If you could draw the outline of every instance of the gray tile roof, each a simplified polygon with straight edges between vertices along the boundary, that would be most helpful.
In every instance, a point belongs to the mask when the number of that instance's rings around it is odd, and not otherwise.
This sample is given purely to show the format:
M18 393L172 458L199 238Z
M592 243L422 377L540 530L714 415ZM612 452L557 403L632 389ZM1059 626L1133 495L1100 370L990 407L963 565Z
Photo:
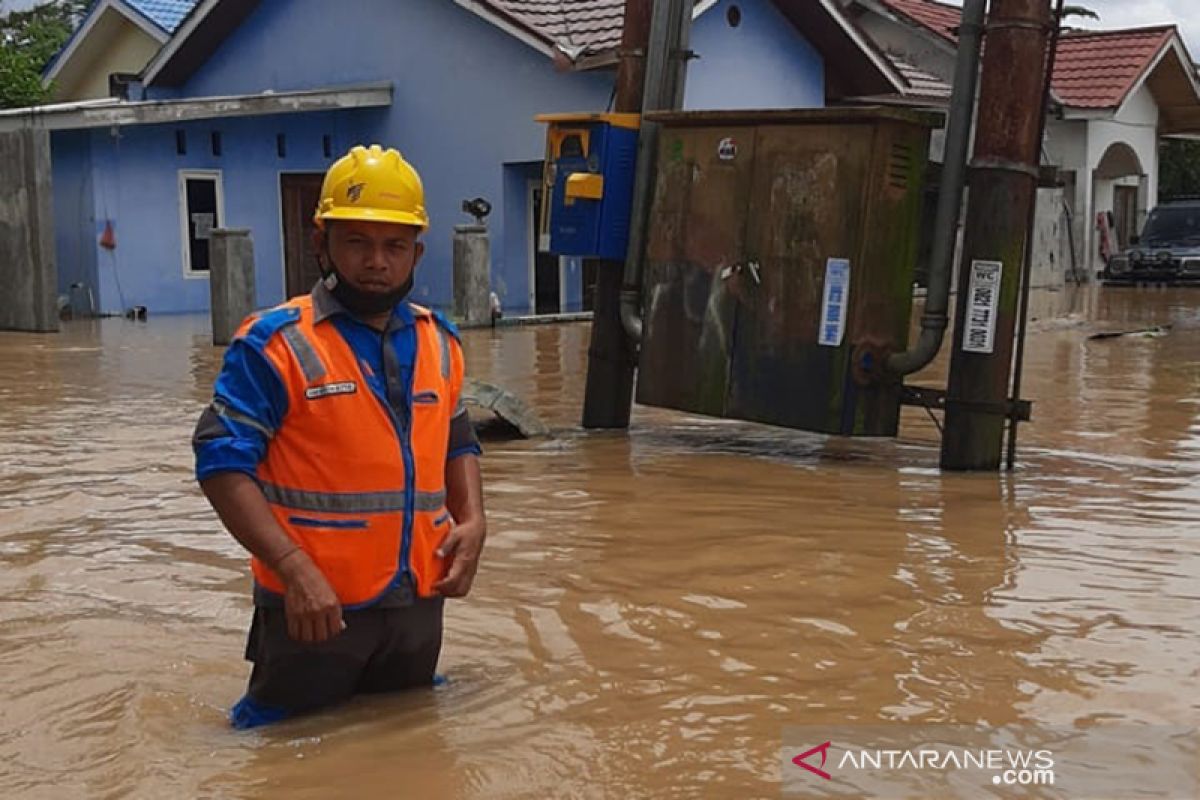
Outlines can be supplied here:
M584 53L598 53L618 47L622 36L625 0L482 0L485 4L549 43L562 45L567 49Z

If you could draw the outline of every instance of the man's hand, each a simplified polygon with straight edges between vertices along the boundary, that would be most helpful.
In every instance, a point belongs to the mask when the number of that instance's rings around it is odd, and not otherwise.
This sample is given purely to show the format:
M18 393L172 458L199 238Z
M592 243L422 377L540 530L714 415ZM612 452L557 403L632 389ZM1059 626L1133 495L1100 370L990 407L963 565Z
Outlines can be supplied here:
M445 577L434 585L435 590L444 597L458 598L465 597L470 591L477 569L486 534L486 525L483 518L477 518L454 525L438 546L437 556L449 562L449 569Z
M277 562L275 569L285 584L285 609L289 636L296 641L312 644L320 643L336 637L345 629L341 605L329 582L304 551L298 549L289 553Z

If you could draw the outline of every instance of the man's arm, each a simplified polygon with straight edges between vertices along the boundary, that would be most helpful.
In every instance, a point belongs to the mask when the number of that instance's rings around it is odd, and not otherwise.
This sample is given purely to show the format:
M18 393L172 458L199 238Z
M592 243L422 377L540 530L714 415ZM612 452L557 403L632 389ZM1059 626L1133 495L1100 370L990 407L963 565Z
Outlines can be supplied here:
M463 351L455 329L439 317L439 324L447 325L454 337L450 348L451 358L453 415L450 421L445 472L447 506L452 518L452 527L438 547L437 555L450 563L445 577L434 585L435 590L444 597L465 597L471 589L486 536L486 519L484 509L480 461L481 447L468 413L462 401L462 391L465 381L465 361Z
M285 586L285 607L290 635L298 641L317 642L335 636L342 628L341 610L334 591L310 559L278 525L253 475L287 412L287 398L283 384L266 357L244 337L237 338L229 348L216 383L214 401L201 416L193 438L197 479L212 506L235 539L281 577Z
M285 587L285 605L289 637L300 642L317 643L337 636L345 627L340 602L324 575L309 557L278 525L257 483L246 474L239 472L222 472L200 481L201 488L227 529L243 547L261 560L280 577Z
M479 458L476 454L465 454L447 462L446 470L447 506L454 521L453 527L439 546L438 556L450 560L450 567L445 578L435 584L435 589L444 597L465 597L470 591L478 566L479 559L486 537L486 519L483 502L482 480Z

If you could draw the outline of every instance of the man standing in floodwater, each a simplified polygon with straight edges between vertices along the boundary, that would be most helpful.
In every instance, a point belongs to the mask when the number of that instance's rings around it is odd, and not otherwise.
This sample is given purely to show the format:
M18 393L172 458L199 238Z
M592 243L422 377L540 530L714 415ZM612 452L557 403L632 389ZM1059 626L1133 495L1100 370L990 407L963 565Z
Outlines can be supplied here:
M249 728L332 705L359 693L385 692L432 685L441 645L444 597L464 597L471 588L486 534L479 460L480 446L461 401L464 361L456 329L440 315L405 301L424 248L418 237L429 226L421 179L398 151L357 146L327 172L315 216L315 243L322 276L312 293L245 320L226 354L210 406L203 412L193 439L199 484L229 532L252 554L255 608L245 655L253 664L248 691L230 712L234 727Z

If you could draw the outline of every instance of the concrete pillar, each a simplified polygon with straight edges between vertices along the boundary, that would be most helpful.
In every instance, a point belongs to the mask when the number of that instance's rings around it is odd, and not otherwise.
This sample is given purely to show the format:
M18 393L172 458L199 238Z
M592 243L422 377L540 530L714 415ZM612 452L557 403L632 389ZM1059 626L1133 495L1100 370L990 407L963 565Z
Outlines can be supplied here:
M485 325L491 321L490 294L490 250L488 228L480 225L455 225L453 240L453 316L466 326Z
M0 134L0 288L0 329L36 332L54 332L59 330L57 311L57 268L55 251L50 139L48 131L28 129Z
M255 308L256 287L253 245L249 229L213 229L209 238L211 315L214 346L228 345L240 324Z

